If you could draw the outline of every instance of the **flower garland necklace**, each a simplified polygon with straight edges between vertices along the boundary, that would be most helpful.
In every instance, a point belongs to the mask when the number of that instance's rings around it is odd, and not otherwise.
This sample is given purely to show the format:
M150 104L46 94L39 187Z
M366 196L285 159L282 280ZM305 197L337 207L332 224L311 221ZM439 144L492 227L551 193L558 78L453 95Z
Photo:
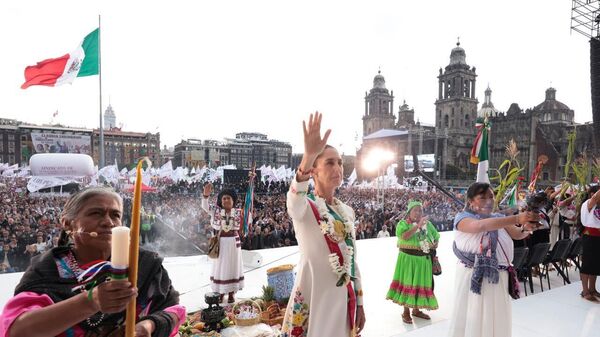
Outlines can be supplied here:
M427 229L427 225L425 225L424 228L418 229L416 233L419 244L420 249L424 252L422 253L428 254L433 246L429 239L428 231ZM413 226L418 226L418 223L413 223Z
M340 242L355 236L353 223L350 222L348 217L345 213L340 201L334 197L334 205L327 205L324 199L316 195L315 196L314 202L321 217L321 221L319 223L322 233L329 236L334 241L339 243ZM335 208L334 212L343 220L341 221L337 220L329 213L329 208Z
M327 236L332 240L338 244L347 240L352 240L355 236L354 225L348 220L349 218L345 213L340 201L334 198L334 205L328 206L323 198L315 195L315 203L321 219L319 224L322 234ZM339 286L346 285L352 278L352 264L354 252L354 248L350 245L346 245L345 249L341 249L344 262L342 266L338 255L334 253L328 254L328 259L333 272L337 277L338 281L336 285ZM334 208L336 213L342 221L336 219L330 214L329 207Z
M215 212L217 216L215 220L219 224L221 229L224 231L222 232L227 232L231 231L234 227L234 222L239 221L237 212L235 208L232 208L230 212L229 217L226 213L225 209L220 209L220 212Z

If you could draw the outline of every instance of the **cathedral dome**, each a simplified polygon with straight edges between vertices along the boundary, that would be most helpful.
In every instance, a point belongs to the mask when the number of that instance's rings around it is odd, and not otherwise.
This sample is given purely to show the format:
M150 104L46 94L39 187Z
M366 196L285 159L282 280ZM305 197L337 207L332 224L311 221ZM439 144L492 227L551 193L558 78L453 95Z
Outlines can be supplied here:
M492 92L488 84L488 88L485 91L485 98L481 108L478 112L477 115L478 118L491 117L495 117L497 116L499 112L494 106L491 100L491 96Z
M545 101L537 105L534 109L536 111L542 111L563 110L570 110L570 108L565 104L561 102L556 100L556 89L551 87L546 90L546 97Z
M466 64L466 55L465 50L461 47L460 46L460 42L457 42L457 47L453 48L451 52L450 59L450 65L461 64Z
M383 76L382 74L381 76L381 71L379 70L377 75L374 77L373 84L373 88L384 89L386 89L385 84L385 80Z

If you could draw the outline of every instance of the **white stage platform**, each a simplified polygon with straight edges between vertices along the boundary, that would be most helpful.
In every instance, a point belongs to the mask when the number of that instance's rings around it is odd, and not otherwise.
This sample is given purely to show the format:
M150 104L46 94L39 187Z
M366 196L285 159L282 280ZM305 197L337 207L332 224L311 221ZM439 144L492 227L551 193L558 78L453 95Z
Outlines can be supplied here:
M438 253L444 274L435 278L435 291L440 307L439 309L428 313L432 318L431 322L416 318L412 325L404 324L401 319L402 307L384 299L393 275L397 256L396 237L390 238L363 240L357 242L358 261L362 273L367 323L361 336L366 337L419 336L445 336L449 323L450 312L454 297L454 278L456 259L451 250L453 232L442 233ZM579 281L579 274L571 269L570 274L573 284L564 287L562 279L551 272L552 291L540 292L539 280L534 280L536 294L513 301L513 337L528 336L600 336L600 305L583 300L579 295L581 288ZM165 258L164 264L172 279L175 287L181 294L181 301L191 312L204 307L204 294L210 291L209 275L212 262L205 256ZM291 263L296 264L300 257L297 246L256 251L262 255L263 262L260 268L245 268L245 289L238 293L238 298L247 298L261 295L261 287L267 284L266 270L274 266ZM0 306L12 296L12 292L22 273L0 275ZM544 289L547 289L547 283L544 279Z

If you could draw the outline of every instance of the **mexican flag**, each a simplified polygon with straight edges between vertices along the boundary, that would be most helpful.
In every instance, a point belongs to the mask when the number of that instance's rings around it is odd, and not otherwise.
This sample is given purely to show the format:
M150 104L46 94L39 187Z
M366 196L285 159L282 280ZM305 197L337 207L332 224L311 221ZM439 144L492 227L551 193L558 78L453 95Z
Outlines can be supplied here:
M39 62L35 65L25 67L25 81L20 88L25 89L32 85L53 86L72 83L76 77L81 77L95 75L99 74L99 29L96 29L88 34L76 49L72 52L57 58L47 59Z
M501 204L505 204L510 207L517 207L518 201L518 195L519 189L518 187L519 183L515 184L500 203Z
M476 125L478 132L474 143L471 151L471 155L470 162L474 164L478 164L477 176L476 181L481 182L489 183L490 182L488 174L489 166L489 152L488 141L489 137L490 125L486 117L485 119L478 119Z

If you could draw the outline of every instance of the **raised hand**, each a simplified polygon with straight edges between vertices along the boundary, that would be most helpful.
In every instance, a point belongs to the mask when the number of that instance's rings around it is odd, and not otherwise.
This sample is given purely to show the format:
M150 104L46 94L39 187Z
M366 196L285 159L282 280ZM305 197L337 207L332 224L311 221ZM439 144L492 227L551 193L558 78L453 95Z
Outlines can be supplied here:
M321 126L322 114L317 111L313 114L310 114L309 121L307 126L305 121L303 121L304 143L304 156L307 156L309 158L316 158L324 149L327 144L327 141L331 132L331 128L327 130L321 139Z
M212 183L207 183L203 188L203 195L207 197L210 196L213 190L213 186Z

